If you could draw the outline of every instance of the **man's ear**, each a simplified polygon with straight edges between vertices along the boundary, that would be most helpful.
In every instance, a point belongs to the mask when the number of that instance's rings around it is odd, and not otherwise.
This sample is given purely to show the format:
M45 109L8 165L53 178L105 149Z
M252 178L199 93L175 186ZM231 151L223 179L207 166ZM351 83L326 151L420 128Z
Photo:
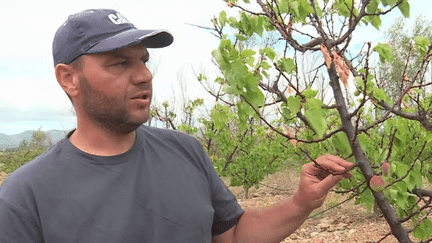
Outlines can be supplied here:
M79 91L79 79L77 74L77 70L75 69L70 65L59 63L61 64L57 64L55 68L55 72L56 78L59 84L62 88L68 95L70 98L75 97L78 95Z

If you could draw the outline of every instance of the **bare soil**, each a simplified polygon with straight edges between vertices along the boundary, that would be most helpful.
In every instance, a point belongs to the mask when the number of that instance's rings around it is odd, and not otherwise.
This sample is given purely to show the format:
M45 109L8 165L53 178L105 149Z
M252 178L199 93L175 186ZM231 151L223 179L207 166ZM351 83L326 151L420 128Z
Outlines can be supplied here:
M339 202L343 201L346 197L330 192L324 205L312 213L310 218L296 231L283 241L283 243L293 242L310 243L349 243L353 242L358 243L368 243L377 242L389 233L390 229L384 218L367 211L363 206L355 205L353 201L349 201L328 211L321 212L330 208ZM252 188L249 192L249 199L244 199L244 192L243 188L235 187L229 187L237 197L239 202L244 209L259 208L264 208L279 203L290 198L293 192L297 188L299 178L297 173L290 170L285 170L266 177L259 189ZM387 243L399 242L394 237L390 235L380 242ZM0 172L0 186L7 176L5 172ZM228 184L228 180L224 181Z

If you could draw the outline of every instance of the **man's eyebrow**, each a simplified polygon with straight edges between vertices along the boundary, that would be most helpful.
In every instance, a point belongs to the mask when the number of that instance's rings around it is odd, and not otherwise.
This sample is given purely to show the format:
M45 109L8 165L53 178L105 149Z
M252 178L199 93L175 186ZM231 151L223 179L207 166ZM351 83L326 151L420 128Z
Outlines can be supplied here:
M114 51L109 54L114 58L120 58L129 59L134 57L130 55L129 55L119 52ZM150 57L150 56L149 52L145 52L140 58L140 59L144 59L148 60Z

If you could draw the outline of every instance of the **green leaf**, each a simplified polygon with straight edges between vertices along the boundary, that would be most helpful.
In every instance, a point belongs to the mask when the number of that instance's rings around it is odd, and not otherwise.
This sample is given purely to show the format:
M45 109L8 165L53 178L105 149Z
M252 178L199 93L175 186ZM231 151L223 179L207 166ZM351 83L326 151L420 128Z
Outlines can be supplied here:
M388 192L390 196L390 198L395 199L397 198L398 191L394 189L389 189Z
M212 110L210 116L214 122L216 130L217 129L222 129L226 128L227 125L230 120L230 119L234 117L234 114L230 112L229 107L218 104L216 104Z
M229 25L233 27L237 27L238 23L236 18L232 17L231 16L228 20Z
M366 11L367 9L367 13L372 14L370 13L375 13L377 11L379 2L378 0L372 0L367 6Z
M288 11L288 0L278 0L277 3L278 8L274 8L277 9L279 9L281 14L289 12Z
M384 90L381 89L377 87L373 87L372 89L373 93L373 97L379 101L383 101L388 102L390 101L390 98L388 98Z
M299 17L301 22L304 23L306 22L306 17L310 14L314 13L314 9L313 8L309 2L310 1L304 0L299 0L298 5L299 5L298 8L299 15L297 16Z
M318 17L323 17L323 13L321 8L320 7L318 2L315 2L315 6L317 13Z
M254 57L250 57L246 59L246 63L251 67L253 67L255 62L255 58Z
M291 113L290 109L286 108L287 107L282 107L282 112L285 118L290 119L291 117Z
M381 1L384 7L385 6L390 6L388 5L393 6L397 3L398 0L381 0Z
M278 66L284 71L290 74L294 72L297 68L293 59L291 58L281 58L278 63Z
M296 96L290 96L289 98L288 96L287 102L288 106L293 114L295 114L300 111L301 106L300 97Z
M225 64L225 59L224 59L220 50L218 49L219 50L214 50L212 53L212 55L215 59L218 64L222 66L223 66L224 62Z
M236 34L236 38L241 41L246 41L247 39L248 38L244 36L239 34Z
M289 7L291 11L290 12L294 13L295 16L300 17L299 4L297 1L290 1L289 3Z
M384 63L386 60L391 63L393 62L393 58L392 49L389 44L378 43L374 48L374 52L375 51L379 53L381 63Z
M413 236L418 239L424 239L428 238L426 236L426 232L425 232L423 224L420 224L419 226L415 228L413 232Z
M227 21L226 13L225 11L221 11L219 15L219 21L221 25L221 26L225 26Z
M370 21L374 27L375 27L378 31L381 25L382 21L379 15L373 15L375 16L370 16Z
M353 9L353 13L356 17L358 14L358 9L352 6L353 2L352 0L336 0L334 4L335 8L338 10L338 14L345 17L349 17L351 14L351 9Z
M271 65L267 62L263 61L265 62L260 63L260 65L263 69L267 70L271 68Z
M240 55L241 58L244 59L242 58L247 58L252 56L256 54L256 52L252 50L248 49L246 49L242 51Z
M421 223L424 225L425 233L425 237L426 235L425 239L430 238L428 237L432 236L432 220L428 219L426 219Z
M326 131L326 126L325 117L322 110L322 101L316 99L310 98L306 104L305 102L305 115L308 120L308 121L313 129L320 138Z
M428 49L428 47L430 43L429 38L425 37L423 37L417 36L419 37L415 37L414 39L416 43L416 46L419 50L422 56L423 59Z
M266 47L264 50L265 54L273 61L276 56L276 54L274 50L272 50L274 49L270 47Z
M262 16L253 16L249 19L251 20L252 31L253 31L261 37L263 37L262 36L264 29L264 17Z
M395 172L398 177L400 177L404 176L407 172L409 168L409 166L405 164L398 163L394 163L396 164L396 168Z
M429 133L427 136L426 134L425 141L427 141L427 143L428 143L432 142L432 133Z
M415 205L417 201L417 196L413 194L409 194L408 199L409 206L410 205Z
M401 208L405 208L406 205L408 200L408 194L405 190L405 192L398 191L397 193L396 200L396 204Z
M356 83L356 86L358 90L363 90L364 86L364 81L362 77L360 76L356 76L354 79Z
M318 92L317 90L313 90L309 87L301 93L307 98L312 98L317 97L315 96L319 93Z
M332 138L332 143L336 150L340 151L342 156L345 157L349 156L352 152L350 144L348 139L345 133L343 132L337 132Z
M404 0L398 7L401 12L404 16L405 18L409 18L410 16L410 5L408 1L406 0Z
M245 12L241 12L240 15L239 29L247 36L249 37L252 36L253 32L253 29L251 27L251 23L250 18Z

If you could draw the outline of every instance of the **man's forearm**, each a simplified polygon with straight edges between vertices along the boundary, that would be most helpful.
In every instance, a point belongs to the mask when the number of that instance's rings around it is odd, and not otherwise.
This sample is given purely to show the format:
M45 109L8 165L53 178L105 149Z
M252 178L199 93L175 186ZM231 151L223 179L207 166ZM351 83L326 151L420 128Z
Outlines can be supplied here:
M312 211L304 208L296 203L291 199L284 202L268 208L259 210L246 210L235 227L234 236L235 242L241 243L246 242L250 243L257 242L263 243L280 242L300 227Z

